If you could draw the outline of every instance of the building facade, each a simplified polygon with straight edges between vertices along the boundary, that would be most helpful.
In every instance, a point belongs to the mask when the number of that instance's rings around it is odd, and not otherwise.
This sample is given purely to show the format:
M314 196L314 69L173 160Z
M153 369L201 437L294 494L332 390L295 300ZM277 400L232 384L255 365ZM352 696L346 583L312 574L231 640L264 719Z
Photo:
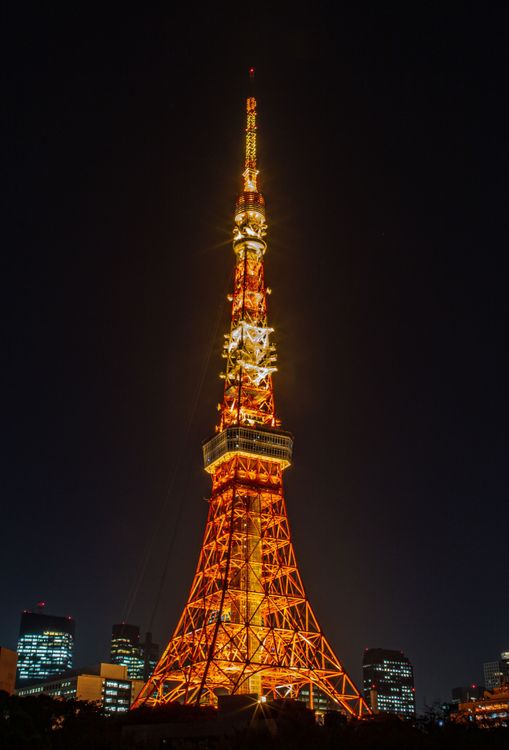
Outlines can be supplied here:
M507 685L484 691L483 697L478 699L459 704L457 712L451 715L451 720L460 723L464 723L473 724L478 727L487 729L500 727L509 728L509 686Z
M110 657L111 663L125 666L127 670L127 677L134 679L144 679L144 661L140 644L140 632L138 626L125 623L113 624L112 631Z
M331 711L337 711L338 707L337 703L327 696L325 693L315 686L310 689L309 685L302 688L297 698L314 711L317 717Z
M17 657L17 653L4 647L0 647L0 691L4 691L11 695L14 691L16 679Z
M485 686L487 690L490 690L501 687L509 683L509 652L506 651L501 653L499 661L485 662L483 666Z
M49 677L71 669L72 665L75 631L75 621L70 617L64 617L49 615L41 611L36 612L26 611L21 614L20 628L18 641L17 686L21 686L41 681Z
M145 636L145 640L141 645L144 662L144 678L146 682L149 679L155 668L159 659L160 653L159 644L153 642L151 632L147 632Z
M119 664L127 667L127 676L131 679L137 679L148 680L157 663L159 656L159 645L153 642L151 633L146 633L145 642L140 643L140 630L138 626L125 623L113 624L110 656L112 664Z
M413 667L410 661L401 651L377 648L365 649L363 660L363 686L365 698L375 713L385 713L396 714L402 717L411 718L415 716L415 695Z
M482 698L485 690L484 686L475 684L468 686L463 686L452 688L451 693L451 703L457 706L457 705Z
M72 670L65 673L36 684L18 688L17 694L22 697L44 694L67 700L79 700L92 702L102 707L105 712L113 714L127 712L144 684L142 680L133 680L127 678L127 667L115 664L101 663L81 670Z

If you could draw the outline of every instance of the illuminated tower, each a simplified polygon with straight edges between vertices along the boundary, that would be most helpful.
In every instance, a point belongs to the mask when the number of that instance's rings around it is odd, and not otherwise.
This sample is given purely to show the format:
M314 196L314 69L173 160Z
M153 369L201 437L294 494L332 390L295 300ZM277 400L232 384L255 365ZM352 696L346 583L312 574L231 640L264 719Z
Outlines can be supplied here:
M221 694L252 694L259 697L298 697L303 690L313 698L314 687L334 700L341 710L358 717L369 710L323 634L307 598L295 558L283 492L282 473L291 463L293 437L282 429L276 417L272 381L276 357L268 323L264 269L266 245L265 201L257 187L256 134L256 99L247 98L246 150L243 189L236 202L233 235L235 266L230 332L225 335L223 356L225 360L224 391L216 433L203 447L205 470L211 475L212 489L204 538L188 600L171 640L133 707L176 701L214 705Z

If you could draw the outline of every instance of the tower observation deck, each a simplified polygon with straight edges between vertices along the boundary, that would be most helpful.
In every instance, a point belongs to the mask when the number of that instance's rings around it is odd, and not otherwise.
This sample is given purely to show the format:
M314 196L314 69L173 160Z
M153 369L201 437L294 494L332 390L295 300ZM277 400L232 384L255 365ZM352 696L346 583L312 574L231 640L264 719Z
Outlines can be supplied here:
M309 695L312 708L314 688L328 696L345 713L358 718L370 711L325 637L308 600L297 565L284 498L282 474L292 461L293 436L281 428L280 420L276 417L272 377L276 371L276 352L267 316L267 292L264 274L264 257L267 249L265 201L258 188L257 147L257 103L253 96L246 101L246 141L242 190L235 204L233 239L235 262L230 329L224 338L224 389L216 432L203 446L204 467L213 481L204 536L191 589L180 620L150 680L144 686L133 707L144 705L155 706L173 701L215 705L220 694L249 694L260 700L263 696L298 698L303 690Z

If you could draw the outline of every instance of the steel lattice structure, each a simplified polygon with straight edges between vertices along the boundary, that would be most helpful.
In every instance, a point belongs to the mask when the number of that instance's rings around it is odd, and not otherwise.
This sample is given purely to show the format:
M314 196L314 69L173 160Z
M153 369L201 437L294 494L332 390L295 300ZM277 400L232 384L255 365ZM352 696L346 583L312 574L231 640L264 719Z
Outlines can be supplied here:
M215 704L220 693L243 693L297 698L303 687L308 687L312 707L314 686L335 701L340 709L357 718L370 711L325 637L308 600L298 568L290 532L283 490L282 473L291 461L293 440L291 434L282 430L275 414L272 375L275 371L275 347L271 340L273 329L268 326L264 263L266 226L264 200L257 187L256 134L256 99L247 99L246 151L243 190L236 202L233 244L236 259L230 332L225 337L223 356L226 360L224 392L216 434L203 446L205 469L212 477L212 491L204 538L189 596L179 623L150 680L145 685L133 707L177 701L200 704Z

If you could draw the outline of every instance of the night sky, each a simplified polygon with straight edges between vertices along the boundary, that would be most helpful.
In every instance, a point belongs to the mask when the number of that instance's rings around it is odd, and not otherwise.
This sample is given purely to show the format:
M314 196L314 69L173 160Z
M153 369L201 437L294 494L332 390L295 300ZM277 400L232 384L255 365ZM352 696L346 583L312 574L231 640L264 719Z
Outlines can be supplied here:
M41 7L13 4L3 17L3 128L2 313L1 590L0 644L15 649L21 611L45 598L49 612L76 617L76 666L107 659L112 622L128 619L166 644L182 609L192 578L204 528L210 484L201 464L201 443L213 433L221 391L221 345L227 329L234 260L231 242L234 200L241 183L245 95L249 94L247 67L255 65L259 116L260 185L268 204L267 282L273 288L269 312L279 356L275 387L278 414L295 438L294 464L286 473L286 497L297 557L313 608L340 659L358 682L364 647L401 648L414 663L418 704L449 696L450 687L482 681L482 664L509 647L507 463L507 126L508 14L487 3L358 5L355 11L313 2L304 12L256 4L254 16L219 4L173 11L170 3L98 11L83 3Z

